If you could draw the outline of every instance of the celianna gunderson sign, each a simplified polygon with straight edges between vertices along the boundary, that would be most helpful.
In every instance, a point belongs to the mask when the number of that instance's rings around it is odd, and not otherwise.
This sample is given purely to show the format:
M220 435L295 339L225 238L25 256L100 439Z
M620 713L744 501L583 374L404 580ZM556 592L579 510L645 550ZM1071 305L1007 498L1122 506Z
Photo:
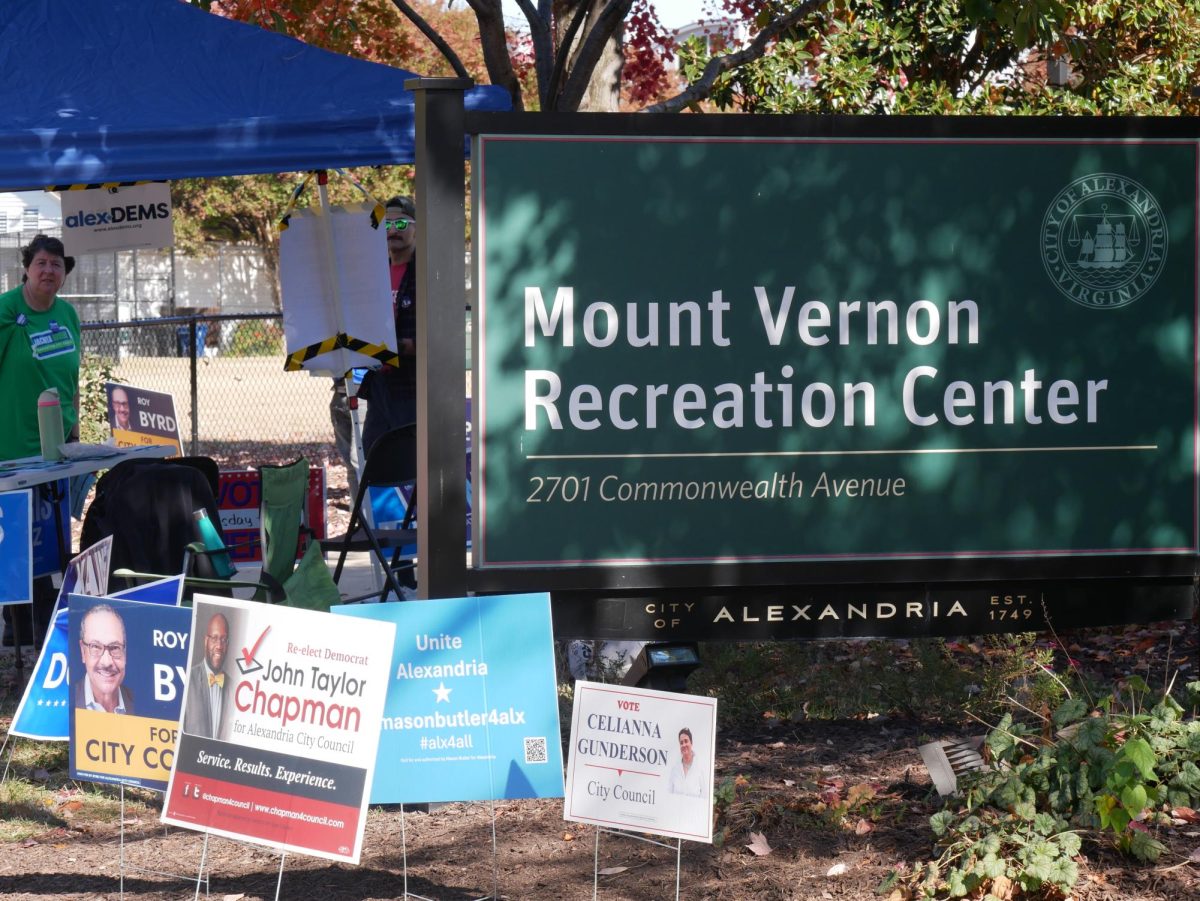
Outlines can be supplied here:
M1086 610L1116 577L1138 616L1173 616L1189 603L1197 556L1197 142L1173 135L1130 138L1131 123L1088 135L1084 123L822 123L823 136L759 135L505 133L509 117L478 117L475 154L476 364L475 585L516 573L623 569L625 576L595 580L633 595L643 586L696 587L662 602L660 593L593 616L590 634L726 636L951 633L1040 627L1056 599ZM1128 593L1146 579L1177 579L1175 598L1153 609ZM586 597L585 579L563 576L554 598L557 630L564 596ZM760 589L743 604L724 588Z

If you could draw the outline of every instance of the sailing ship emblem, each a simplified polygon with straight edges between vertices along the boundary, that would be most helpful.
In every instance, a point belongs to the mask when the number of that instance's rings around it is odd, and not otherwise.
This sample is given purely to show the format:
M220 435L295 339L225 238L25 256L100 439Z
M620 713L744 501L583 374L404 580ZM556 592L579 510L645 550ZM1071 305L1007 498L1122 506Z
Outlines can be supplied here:
M1088 307L1107 309L1128 305L1146 293L1158 278L1166 259L1167 232L1165 219L1157 200L1141 185L1131 179L1108 173L1099 173L1074 180L1054 198L1047 209L1043 223L1041 239L1043 263L1057 289L1075 302Z
M1069 247L1080 249L1072 266L1082 269L1100 268L1115 269L1133 263L1141 241L1136 219L1132 215L1114 217L1117 221L1110 221L1108 214L1108 204L1103 204L1100 219L1097 223L1094 216L1078 215L1072 217L1067 243ZM1082 222L1083 236L1079 237Z

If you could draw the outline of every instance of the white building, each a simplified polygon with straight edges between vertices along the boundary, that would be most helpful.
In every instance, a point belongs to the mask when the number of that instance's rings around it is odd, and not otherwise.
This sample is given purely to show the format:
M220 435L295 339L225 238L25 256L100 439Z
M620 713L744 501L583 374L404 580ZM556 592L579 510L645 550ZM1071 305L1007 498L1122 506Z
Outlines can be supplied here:
M40 231L46 231L58 234L61 224L61 204L57 193L42 191L30 191L14 193L0 193L0 234L23 233L31 236Z

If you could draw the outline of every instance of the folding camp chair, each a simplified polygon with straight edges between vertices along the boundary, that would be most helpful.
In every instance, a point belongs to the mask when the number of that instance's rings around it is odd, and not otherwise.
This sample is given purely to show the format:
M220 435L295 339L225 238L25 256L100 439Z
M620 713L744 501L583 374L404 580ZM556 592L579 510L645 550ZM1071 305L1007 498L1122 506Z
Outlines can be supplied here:
M85 516L80 538L81 550L110 534L113 538L111 564L115 578L137 578L126 573L139 571L172 574L188 572L211 580L215 575L207 559L197 559L194 569L190 564L189 545L196 540L195 512L203 510L219 532L218 510L208 471L216 469L213 461L189 461L131 460L120 463L103 475L97 483L95 496ZM109 587L131 587L131 581L122 586L119 582Z
M361 475L347 531L344 535L321 542L325 552L339 552L333 575L334 582L339 583L348 551L371 551L383 568L385 580L380 599L385 601L390 589L399 600L405 597L396 574L398 570L415 569L415 559L403 556L403 550L416 543L416 532L412 525L416 503L409 503L400 529L380 529L375 527L370 516L371 488L406 488L416 482L416 424L410 424L387 432L378 438L369 450ZM385 548L391 551L390 555L385 553Z
M263 561L259 579L253 582L234 579L235 568L229 567L230 578L213 578L219 567L212 562L221 555L227 555L242 545L226 547L215 512L208 517L214 532L209 546L203 540L194 540L186 545L182 570L185 574L185 586L192 591L199 589L228 595L236 588L254 589L253 600L326 610L341 598L321 555L319 544L312 540L298 567L295 562L301 532L308 527L302 522L310 463L303 457L291 463L278 466L264 465L259 468L261 490L259 543ZM132 579L161 578L161 574L121 569L113 574ZM207 467L188 463L193 467L207 473Z
M260 542L262 550L262 581L268 584L280 583L284 603L291 606L327 611L330 605L341 601L340 593L328 570L318 541L314 540L305 515L310 463L302 456L291 464L259 466L261 492L260 519ZM274 599L273 594L261 587L254 596L255 600ZM302 534L306 539L306 548L298 565L296 556Z

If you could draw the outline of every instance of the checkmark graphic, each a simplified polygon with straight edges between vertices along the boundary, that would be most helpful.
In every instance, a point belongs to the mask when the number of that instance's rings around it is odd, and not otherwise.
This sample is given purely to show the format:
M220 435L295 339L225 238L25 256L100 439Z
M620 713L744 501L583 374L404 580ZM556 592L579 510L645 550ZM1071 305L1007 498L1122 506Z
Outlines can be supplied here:
M249 650L243 647L242 652L243 658L247 664L254 663L257 652L270 629L269 624Z
M256 655L270 629L269 624L249 649L243 647L241 651L241 658L236 660L239 670L245 675L263 668L256 660Z

